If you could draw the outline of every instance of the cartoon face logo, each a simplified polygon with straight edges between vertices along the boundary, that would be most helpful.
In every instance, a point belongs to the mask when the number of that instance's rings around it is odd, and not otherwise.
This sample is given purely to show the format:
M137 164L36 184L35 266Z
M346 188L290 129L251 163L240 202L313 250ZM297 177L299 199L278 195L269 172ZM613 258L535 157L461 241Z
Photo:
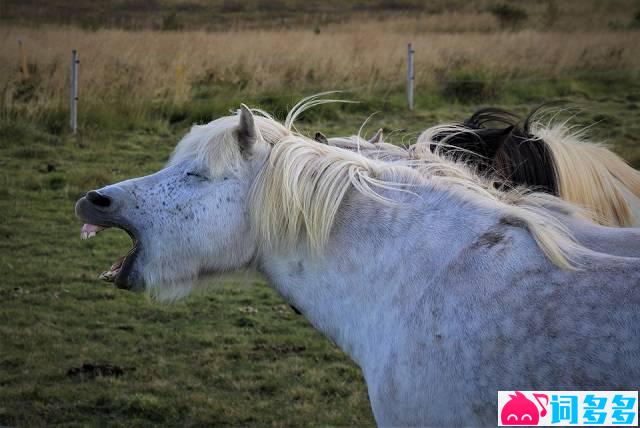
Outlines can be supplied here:
M536 404L527 398L520 392L516 390L515 395L509 394L510 399L504 406L501 412L501 421L502 425L517 425L521 426L526 425L537 425L539 421L540 416L545 416L547 412L545 407L548 403L549 400L547 395L543 394L533 394L535 398L542 410L539 412ZM543 397L546 401L545 406L539 401Z

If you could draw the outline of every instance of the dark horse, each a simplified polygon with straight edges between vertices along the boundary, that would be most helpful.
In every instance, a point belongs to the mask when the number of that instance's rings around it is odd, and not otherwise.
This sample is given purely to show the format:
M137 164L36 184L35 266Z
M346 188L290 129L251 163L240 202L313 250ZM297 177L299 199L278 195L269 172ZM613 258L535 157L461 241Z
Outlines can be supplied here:
M479 110L460 124L435 126L424 131L418 139L418 144L428 144L431 151L475 166L481 173L494 176L505 186L523 186L555 195L584 207L592 212L594 220L609 226L638 226L640 218L638 210L640 194L640 173L629 166L618 156L602 145L587 141L564 125L545 125L536 120L541 108L537 107L522 120L516 114L497 108L486 108Z
M535 187L547 193L559 195L558 187L552 154L550 150L543 140L534 136L530 130L531 120L540 109L534 110L522 121L513 113L497 108L485 108L475 112L472 116L463 121L458 128L439 127L431 128L437 131L431 135L431 150L472 163L483 173L496 173L506 182L529 187Z

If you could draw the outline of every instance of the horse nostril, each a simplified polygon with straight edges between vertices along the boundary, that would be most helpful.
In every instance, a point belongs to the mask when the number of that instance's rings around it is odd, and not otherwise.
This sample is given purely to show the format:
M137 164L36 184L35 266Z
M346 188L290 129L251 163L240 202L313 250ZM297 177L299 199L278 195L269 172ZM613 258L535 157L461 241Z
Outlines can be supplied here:
M88 201L95 205L102 207L109 207L111 203L111 198L101 194L99 192L95 191L91 191L87 193L86 197Z

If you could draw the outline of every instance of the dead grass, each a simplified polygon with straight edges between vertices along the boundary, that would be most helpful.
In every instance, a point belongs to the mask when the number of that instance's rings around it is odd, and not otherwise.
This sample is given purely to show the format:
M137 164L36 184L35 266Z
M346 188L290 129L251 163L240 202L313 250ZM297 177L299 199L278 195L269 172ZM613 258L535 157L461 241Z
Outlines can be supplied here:
M464 26L467 19L480 26L476 32L453 33L431 32L429 22L437 26L437 17L430 21L405 17L390 20L330 25L317 34L310 30L250 30L208 33L204 31L173 32L108 30L86 31L72 27L49 27L33 28L10 26L0 32L0 93L4 107L19 105L28 110L37 110L45 106L67 103L70 50L76 47L80 56L80 97L85 102L132 102L156 99L186 100L197 86L230 86L249 93L310 88L334 89L382 90L396 88L404 84L406 42L412 41L416 50L416 85L427 86L445 80L461 70L480 73L485 78L502 79L525 78L553 78L609 72L635 74L640 70L640 32L627 31L561 32L544 32L532 30L517 32L478 31L484 25L493 25L483 14L457 20ZM29 79L22 72L18 39L23 41L29 67Z

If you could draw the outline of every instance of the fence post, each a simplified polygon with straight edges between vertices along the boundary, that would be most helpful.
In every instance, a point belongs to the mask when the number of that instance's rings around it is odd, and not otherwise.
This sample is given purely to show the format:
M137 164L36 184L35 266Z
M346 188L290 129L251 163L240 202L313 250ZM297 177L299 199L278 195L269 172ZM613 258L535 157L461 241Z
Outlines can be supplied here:
M78 66L79 62L78 57L77 50L73 48L72 52L71 71L70 94L70 126L73 134L75 134L77 130L77 113L78 91Z
M29 77L29 73L28 66L25 49L24 49L22 40L18 39L19 48L20 56L20 66L23 78L25 78L25 79Z
M407 74L407 97L408 107L411 112L414 108L414 50L410 42L408 45L408 51Z

